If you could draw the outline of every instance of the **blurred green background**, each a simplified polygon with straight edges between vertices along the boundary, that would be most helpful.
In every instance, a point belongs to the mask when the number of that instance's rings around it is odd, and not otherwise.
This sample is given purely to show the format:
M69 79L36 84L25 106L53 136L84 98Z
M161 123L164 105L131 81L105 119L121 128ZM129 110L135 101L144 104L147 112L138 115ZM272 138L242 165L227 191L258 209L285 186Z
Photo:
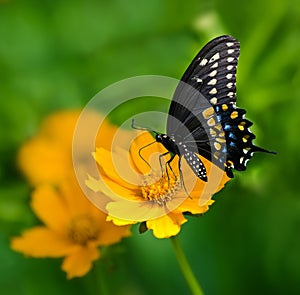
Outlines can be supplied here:
M300 142L298 138L300 122L300 3L296 0L250 0L246 2L236 0L136 1L91 1L67 0L63 1L1 0L0 5L0 162L0 220L1 224L0 241L0 294L42 294L63 294L78 292L82 294L103 294L95 289L94 277L102 275L107 282L109 294L127 295L162 294L190 294L182 277L168 240L156 240L150 232L140 236L134 226L133 236L124 241L112 268L102 268L98 274L92 272L82 279L65 280L65 275L60 269L61 260L43 259L24 259L22 255L11 251L9 247L9 238L36 223L29 207L30 188L16 167L16 152L24 140L34 134L45 116L56 110L83 107L91 97L104 87L121 79L144 74L164 75L179 78L198 50L208 41L217 35L231 34L241 41L241 54L238 71L238 105L248 110L248 117L255 122L253 129L257 136L256 144L279 152L277 156L258 154L249 164L246 172L240 173L215 197L217 201L209 212L200 218L191 218L183 227L179 237L195 272L207 294L300 294L300 205L299 186ZM119 116L115 121L123 121Z

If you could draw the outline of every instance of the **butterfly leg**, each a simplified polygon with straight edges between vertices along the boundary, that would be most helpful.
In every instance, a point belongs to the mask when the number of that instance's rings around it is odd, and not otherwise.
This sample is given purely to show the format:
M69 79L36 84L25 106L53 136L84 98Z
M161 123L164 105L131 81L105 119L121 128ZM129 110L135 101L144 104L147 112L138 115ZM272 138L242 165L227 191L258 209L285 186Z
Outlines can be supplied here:
M182 156L180 156L178 163L178 167L180 175L180 181L181 185L185 191L186 193L189 197L190 199L191 197L189 193L186 188L185 183L184 185L184 180L182 171L181 166Z
M159 162L162 174L162 179L164 176L164 171L162 162L162 158L169 154L169 152L167 152L165 153L160 155L159 158ZM168 173L166 168L166 172L169 179ZM167 164L168 163L164 164L167 165Z
M162 173L162 180L164 176L164 169L166 172L166 173L168 180L169 183L170 178L168 170L168 166L171 171L175 179L175 181L177 181L177 177L171 166L171 164L170 164L176 155L177 154L171 154L171 158L167 161L165 165L165 170L164 168L163 170L162 157L163 157L171 153L169 152L167 152L159 156L159 160Z
M177 177L171 166L171 163L174 158L176 155L177 154L172 154L171 158L167 161L166 166L166 171L168 175L167 167L169 167L175 179L175 181L177 181ZM169 177L168 178L169 180Z

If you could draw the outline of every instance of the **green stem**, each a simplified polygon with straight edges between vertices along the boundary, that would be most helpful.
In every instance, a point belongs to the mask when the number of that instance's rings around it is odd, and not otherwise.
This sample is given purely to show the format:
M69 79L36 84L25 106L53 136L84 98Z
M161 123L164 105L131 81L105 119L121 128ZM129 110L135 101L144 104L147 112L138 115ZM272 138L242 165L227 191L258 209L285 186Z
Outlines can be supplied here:
M96 293L103 295L108 295L109 293L108 287L106 283L105 272L104 274L103 267L99 261L97 261L94 266L92 270L94 282L93 281L94 287L94 291L93 289L94 293L96 288Z
M176 257L182 273L193 295L204 295L204 293L193 272L189 264L182 248L180 244L179 240L177 236L174 236L170 238L173 248Z

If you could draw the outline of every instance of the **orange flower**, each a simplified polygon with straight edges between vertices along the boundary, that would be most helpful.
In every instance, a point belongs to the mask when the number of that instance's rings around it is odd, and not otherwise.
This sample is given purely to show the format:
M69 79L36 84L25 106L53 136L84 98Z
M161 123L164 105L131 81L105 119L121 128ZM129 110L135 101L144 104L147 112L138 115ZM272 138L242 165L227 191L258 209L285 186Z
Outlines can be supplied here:
M122 238L130 235L129 226L116 226L111 222L107 222L105 214L90 203L82 192L74 178L64 182L56 189L49 185L45 184L41 185L33 192L31 205L33 210L39 218L45 224L25 231L21 237L16 237L11 240L11 248L26 255L38 258L45 257L64 257L62 268L67 274L68 279L84 275L92 268L92 262L100 257L98 246L107 246L119 242Z
M112 220L116 225L135 224L133 223L143 222L147 229L153 230L153 234L158 238L165 238L179 234L182 224L186 222L185 213L196 214L205 213L213 202L211 199L212 195L221 189L230 178L220 169L204 158L201 159L206 167L209 181L207 183L202 181L195 176L184 160L182 160L183 182L179 175L178 164L178 156L172 162L172 170L168 169L168 175L166 172L162 177L162 171L160 166L158 157L166 151L161 144L155 143L146 148L141 151L140 149L154 140L150 133L144 132L133 141L129 152L121 148L116 148L111 151L101 148L97 149L94 156L101 169L101 174L99 179L90 176L86 182L87 186L95 192L103 192L112 199L107 205L106 209L108 213L108 220ZM143 160L139 153L143 155Z
M79 115L81 114L80 110L69 110L57 112L51 115L44 120L36 136L26 142L20 149L18 156L18 162L20 169L27 178L30 183L34 186L44 183L49 183L56 184L68 177L73 168L72 157L72 147L73 135ZM89 112L84 125L81 130L80 153L81 160L88 161L94 160L90 157L91 150L86 144L87 139L92 136L91 126L95 126L99 127L99 121L102 122L102 116L95 112ZM96 146L101 146L106 148L110 148L114 135L119 128L110 124L106 121L103 121L96 135Z
M99 258L98 246L106 246L120 241L122 237L126 237L130 234L128 226L119 227L106 220L107 216L100 210L92 205L83 193L75 177L72 159L73 137L78 118L83 114L78 110L73 111L63 111L55 113L45 119L37 135L25 143L21 148L18 155L18 162L21 170L33 186L37 186L32 196L32 207L37 216L44 222L44 226L39 226L28 230L20 237L12 238L11 246L14 250L22 252L26 255L34 257L65 257L61 268L68 273L68 278L85 275L91 268L93 261ZM77 143L76 150L76 160L77 168L89 167L90 163L94 163L91 152L94 148L87 144L92 138L98 146L110 148L118 128L103 120L102 116L95 112L88 111L80 127L80 139ZM107 198L101 194L101 207L105 206ZM119 136L126 137L126 131Z

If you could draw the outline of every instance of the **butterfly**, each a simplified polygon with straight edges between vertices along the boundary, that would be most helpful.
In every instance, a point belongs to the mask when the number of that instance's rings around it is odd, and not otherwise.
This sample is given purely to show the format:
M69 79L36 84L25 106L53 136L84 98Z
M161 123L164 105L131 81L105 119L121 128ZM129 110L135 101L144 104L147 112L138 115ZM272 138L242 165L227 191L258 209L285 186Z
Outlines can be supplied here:
M246 110L236 106L236 81L237 65L240 52L240 43L230 35L224 35L214 39L204 46L189 65L175 91L169 110L167 122L166 134L156 133L155 138L156 142L161 143L166 149L171 156L166 165L172 169L170 165L175 156L179 156L179 166L183 157L196 176L203 181L208 182L207 169L198 154L212 162L225 171L228 177L233 178L233 169L240 171L246 170L246 165L255 152L275 153L252 144L256 136L248 129L253 123L245 118Z

